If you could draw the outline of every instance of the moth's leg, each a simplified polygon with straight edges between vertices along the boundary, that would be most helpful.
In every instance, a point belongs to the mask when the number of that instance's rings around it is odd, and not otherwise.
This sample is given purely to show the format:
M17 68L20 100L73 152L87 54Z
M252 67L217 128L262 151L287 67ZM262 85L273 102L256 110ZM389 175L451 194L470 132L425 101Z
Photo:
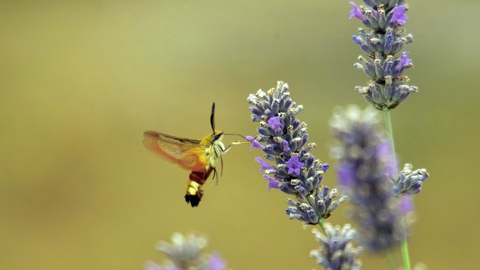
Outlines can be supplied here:
M224 148L222 144L221 151L222 155L227 153L230 149L232 145L231 143L230 145L225 148Z
M220 156L221 162L221 175L223 178L223 156L222 155ZM218 185L218 180L217 183Z
M223 154L227 153L230 149L232 145L237 145L245 143L248 143L248 141L233 141L230 145L225 148L224 148L222 143L221 151L222 149L222 154Z
M212 179L212 180L215 179L216 176L218 180L218 174L216 168L213 168L214 173Z

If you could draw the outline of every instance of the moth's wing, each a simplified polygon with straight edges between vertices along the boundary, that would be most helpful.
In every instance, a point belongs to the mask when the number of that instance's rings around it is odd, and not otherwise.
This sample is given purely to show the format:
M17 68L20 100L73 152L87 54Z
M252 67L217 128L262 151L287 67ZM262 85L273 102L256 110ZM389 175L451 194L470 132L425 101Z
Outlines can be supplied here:
M204 170L205 166L206 158L205 150L200 145L201 140L190 139L177 137L152 131L144 132L144 138L143 143L148 149L169 160L178 164L183 168L189 170Z

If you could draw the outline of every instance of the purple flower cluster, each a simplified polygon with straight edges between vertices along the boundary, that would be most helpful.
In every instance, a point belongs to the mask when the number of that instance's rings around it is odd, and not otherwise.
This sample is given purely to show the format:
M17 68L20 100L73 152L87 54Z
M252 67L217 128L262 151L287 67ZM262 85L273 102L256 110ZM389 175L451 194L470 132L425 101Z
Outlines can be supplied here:
M359 35L354 35L353 40L362 50L367 56L367 58L360 56L359 59L361 63L357 63L353 66L358 69L362 69L367 76L371 78L366 87L355 86L355 91L363 95L365 99L377 109L382 110L387 108L392 109L408 98L410 93L417 92L417 87L407 85L408 77L404 76L405 70L413 67L411 60L407 58L409 52L405 51L399 57L395 56L403 49L405 45L412 42L412 35L405 35L405 31L402 27L408 18L404 13L408 10L404 0L363 0L368 7L358 6L352 2L349 3L355 8L350 12L350 19L354 17L361 20L368 30L359 28Z
M224 270L226 267L226 263L221 259L217 253L214 253L210 255L202 255L205 247L208 241L206 237L194 234L187 235L187 237L175 232L172 237L172 244L165 242L160 242L155 246L158 250L166 254L170 259L162 266L150 261L146 262L145 270Z
M278 82L277 87L270 90L266 93L260 90L254 95L251 93L247 100L251 105L250 110L252 113L252 121L256 122L260 122L260 127L257 128L258 134L255 138L250 136L246 137L252 142L252 146L261 149L265 154L265 158L269 161L275 162L276 166L272 165L260 157L254 159L261 164L261 171L265 169L266 177L269 181L269 188L277 188L288 194L298 194L305 196L313 193L320 185L328 164L323 164L309 152L315 148L315 143L307 143L308 138L307 125L301 122L296 116L303 108L301 105L297 106L289 96L288 85L282 82Z
M287 199L287 203L291 206L287 208L286 212L290 217L292 219L296 219L301 221L308 225L312 225L317 224L320 218L323 219L330 217L331 213L338 207L340 203L345 202L348 198L347 196L343 196L338 200L334 200L338 195L338 191L335 189L330 190L328 186L323 189L323 193L321 189L322 188L318 188L310 202L306 200L301 196L297 196L297 202L291 199Z
M336 197L328 193L328 186L322 192L321 187L323 175L328 170L328 163L323 164L310 153L315 147L315 143L308 143L307 125L295 117L304 107L295 104L289 96L288 85L282 82L278 82L276 87L266 92L259 90L255 95L251 94L247 100L252 106L248 109L252 112L252 121L261 123L257 129L258 133L257 137L247 136L252 144L252 148L258 148L264 152L266 160L259 156L255 160L260 163L260 172L265 171L264 177L268 180L268 187L281 190L285 193L295 195L297 199L304 197L299 204L292 205L287 212L292 218L301 220L309 224L317 224L324 218L328 217L336 204L329 201ZM269 161L276 163L273 166Z
M370 8L366 8L362 6L358 7L354 2L348 2L354 9L350 13L349 19L356 18L362 21L365 26L375 31L385 33L388 28L392 28L398 26L403 26L405 22L409 17L404 14L408 8L405 4L406 0L386 0L374 1L364 0L365 4Z
M347 269L354 270L359 270L361 266L361 261L357 259L363 249L360 247L356 249L352 247L351 241L355 236L355 230L348 224L344 225L342 229L340 226L333 227L327 222L325 226L326 235L321 234L317 229L313 229L313 233L320 246L318 249L311 251L310 255L318 261L316 262L325 269L334 270L343 270Z
M349 197L355 208L352 214L359 226L359 239L362 245L373 251L385 250L399 244L406 236L407 232L401 221L401 212L399 206L399 201L392 193L393 184L391 180L396 167L392 160L392 155L390 147L379 128L379 120L375 111L367 109L363 111L353 106L345 111L338 111L331 120L331 129L338 142L338 146L332 149L332 154L340 160L337 171L340 184Z
M393 190L393 194L398 197L403 194L413 195L418 193L421 191L421 187L424 181L429 175L425 169L419 169L412 171L412 164L405 164L404 168L403 168L394 184Z

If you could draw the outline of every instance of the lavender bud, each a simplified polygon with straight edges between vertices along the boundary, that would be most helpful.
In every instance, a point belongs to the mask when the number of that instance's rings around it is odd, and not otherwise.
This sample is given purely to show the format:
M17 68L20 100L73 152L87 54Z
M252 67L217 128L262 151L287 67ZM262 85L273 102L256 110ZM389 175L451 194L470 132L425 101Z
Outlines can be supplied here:
M393 195L398 197L403 194L407 194L411 195L419 193L422 185L424 181L429 175L425 169L419 169L412 171L412 164L405 164L404 168L399 174L396 180L392 189Z
M293 213L297 214L303 212L301 205L308 205L316 214L317 219L315 220L308 219L308 222L305 221L308 214L304 213L301 220L307 225L315 225L319 223L320 219L326 219L331 216L331 213L338 207L340 203L346 201L346 196L344 196L338 200L334 200L338 195L337 189L333 189L330 191L328 187L325 187L322 192L322 188L316 187L314 196L301 194L303 196L307 198L307 201L301 197L297 196L297 200L302 203L300 204L292 205L293 200L291 199L288 200L289 205L293 206L298 209ZM301 181L295 180L296 185L301 184ZM290 215L288 209L286 213ZM291 207L287 208L291 210Z

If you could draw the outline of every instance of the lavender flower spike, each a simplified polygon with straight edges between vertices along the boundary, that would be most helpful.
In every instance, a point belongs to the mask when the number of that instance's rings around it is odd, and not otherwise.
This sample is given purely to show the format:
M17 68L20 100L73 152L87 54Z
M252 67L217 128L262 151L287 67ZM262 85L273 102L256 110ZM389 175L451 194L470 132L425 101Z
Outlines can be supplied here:
M297 118L297 114L301 112L303 106L295 104L290 97L287 84L279 81L276 88L271 89L265 93L260 89L255 95L250 94L247 100L251 105L252 121L261 123L257 130L259 134L255 137L256 142L265 144L254 146L264 152L267 162L261 156L254 159L261 164L260 171L265 170L265 178L269 180L268 187L278 189L285 193L296 195L297 200L302 200L298 205L294 203L287 211L291 218L300 220L309 224L317 224L329 215L339 204L347 199L342 197L339 201L333 202L329 201L321 206L317 205L318 201L324 200L324 198L318 198L323 176L328 168L328 163L323 164L310 153L316 145L308 142L307 125ZM324 196L331 200L327 188L327 192ZM268 162L275 162L274 166ZM254 138L249 135L250 140Z
M203 250L207 243L207 237L196 234L191 234L186 237L176 232L172 237L172 244L165 242L159 242L156 246L158 250L166 254L171 259L166 262L166 266L163 267L153 262L147 262L145 268L147 270L224 270L227 264L221 259L217 253L213 253L212 255L204 255Z
M364 99L371 104L378 110L393 109L407 99L410 94L418 91L417 87L407 85L409 79L404 74L406 70L414 67L410 59L407 59L408 52L399 55L406 45L412 42L412 35L406 35L405 31L402 27L408 18L405 13L408 9L404 0L379 0L371 1L363 1L371 8L359 7L351 3L354 7L350 14L350 19L353 16L361 19L367 29L359 28L359 35L354 35L353 40L368 57L359 56L360 63L354 63L354 68L362 70L370 79L367 86L363 87L359 86L355 86L355 91L363 95Z
M337 111L331 119L331 129L338 142L338 146L331 151L339 160L338 171L338 179L355 208L352 216L359 225L359 239L362 245L373 251L382 251L395 246L405 239L407 232L401 221L401 213L398 199L392 193L393 184L390 180L392 168L391 153L389 145L380 129L378 116L374 110L368 109L362 112L358 107L352 106L345 111Z
M299 194L306 195L313 194L320 185L323 178L322 163L310 153L315 148L315 144L311 143L307 144L309 135L307 133L307 125L300 122L296 115L304 108L301 105L297 106L289 96L288 85L282 82L278 82L277 87L270 90L266 93L261 90L258 91L256 95L250 94L247 100L252 106L250 110L255 112L252 116L253 122L260 122L260 126L257 131L256 141L266 144L264 148L256 147L263 151L267 160L265 161L259 156L255 160L261 163L261 169L265 169L265 173L272 176L279 184L279 189L288 194ZM273 161L277 165L272 165L266 161Z
M424 181L429 175L425 169L418 169L412 172L412 164L405 164L404 168L400 173L396 181L392 190L393 194L398 197L403 194L407 194L411 195L419 193L421 191L421 187Z
M361 266L361 261L357 259L363 249L361 247L353 248L351 241L355 235L355 230L351 228L350 224L345 224L342 229L338 226L334 227L330 224L326 222L325 226L326 236L320 233L317 229L313 229L313 233L320 246L318 249L311 251L310 255L317 260L317 263L326 269L333 270L344 270L348 269L353 270L359 270Z

